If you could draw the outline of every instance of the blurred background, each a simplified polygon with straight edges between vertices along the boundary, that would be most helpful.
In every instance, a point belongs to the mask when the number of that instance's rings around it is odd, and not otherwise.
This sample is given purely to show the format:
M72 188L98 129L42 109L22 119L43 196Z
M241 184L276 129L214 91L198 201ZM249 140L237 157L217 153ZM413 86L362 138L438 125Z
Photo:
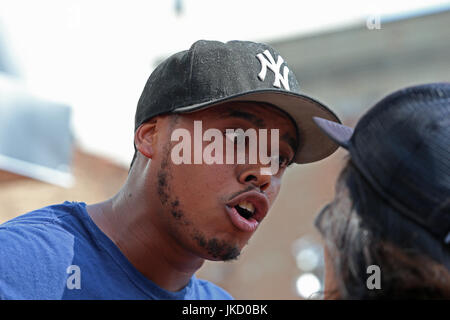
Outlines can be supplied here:
M145 1L1 0L0 5L0 223L31 210L68 200L92 203L105 200L116 193L125 180L133 154L134 113L141 92L150 73L163 59L176 52L187 49L198 39L227 41L235 39L265 42L275 47L297 76L303 92L330 106L347 125L353 125L364 112L385 95L399 88L420 83L450 80L450 2L429 0L326 1L250 0L246 1L188 0ZM314 215L333 197L335 180L345 161L345 152L340 150L330 157L314 164L295 166L288 171L279 196L271 212L243 252L238 261L224 263L207 262L198 273L198 277L210 280L223 287L237 299L299 299L311 297L322 289L323 273L322 243L313 225Z

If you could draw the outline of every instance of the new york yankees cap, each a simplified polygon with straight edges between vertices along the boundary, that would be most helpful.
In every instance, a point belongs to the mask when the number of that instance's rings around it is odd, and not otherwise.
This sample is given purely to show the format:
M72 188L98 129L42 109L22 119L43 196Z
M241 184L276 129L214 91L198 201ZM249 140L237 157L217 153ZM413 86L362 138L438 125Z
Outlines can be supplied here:
M410 87L394 92L380 101L361 118L354 129L325 119L315 118L316 125L331 139L349 151L352 162L370 185L387 203L409 219L419 224L447 244L450 244L450 83L433 83Z
M138 103L135 118L135 129L154 116L167 113L184 113L193 112L225 102L234 101L247 101L268 103L284 111L293 121L297 126L299 137L299 146L293 162L297 163L308 163L320 160L332 154L338 147L336 143L328 139L315 125L312 118L316 116L341 123L337 116L323 104L301 93L298 81L281 56L270 46L266 44L246 41L232 41L224 43L217 41L200 40L196 42L187 50L174 54L161 63L152 73L146 83Z

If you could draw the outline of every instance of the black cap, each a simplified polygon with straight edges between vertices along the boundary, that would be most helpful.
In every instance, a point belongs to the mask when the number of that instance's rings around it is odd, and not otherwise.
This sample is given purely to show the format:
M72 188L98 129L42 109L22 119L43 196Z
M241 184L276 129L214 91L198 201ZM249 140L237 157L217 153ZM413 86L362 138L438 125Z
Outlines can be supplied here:
M324 119L314 118L316 124L334 141L349 150L352 162L376 191L391 205L410 219L418 223L447 244L450 244L450 83L434 83L405 88L389 95L380 101L361 118L354 129Z
M308 163L320 160L330 155L338 148L337 144L326 138L314 124L312 117L316 116L330 120L340 122L336 115L321 103L300 93L300 89L297 79L281 56L271 47L265 44L245 41L231 41L226 43L201 40L194 43L189 50L184 51L174 54L159 65L149 77L138 103L135 119L135 130L142 124L157 115L168 113L178 113L191 112L210 107L223 102L234 101L248 101L268 103L277 107L289 115L297 126L300 144L294 159L295 163Z

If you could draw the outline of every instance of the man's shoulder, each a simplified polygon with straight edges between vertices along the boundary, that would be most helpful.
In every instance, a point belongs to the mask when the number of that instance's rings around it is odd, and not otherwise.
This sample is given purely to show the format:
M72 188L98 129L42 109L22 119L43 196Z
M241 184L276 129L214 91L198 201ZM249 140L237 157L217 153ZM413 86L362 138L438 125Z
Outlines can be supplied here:
M199 299L206 300L232 300L234 299L227 291L215 284L207 280L195 278L196 285L197 289L197 294L199 297Z
M0 225L0 252L4 258L7 254L14 255L20 255L21 252L28 253L36 249L40 252L51 252L63 244L64 240L73 240L77 228L81 229L76 221L81 219L79 213L75 213L79 204L66 201L66 202L41 208L16 217ZM53 245L57 242L58 246Z
M79 203L66 201L63 203L51 205L27 212L7 221L0 225L0 230L3 230L25 225L43 225L55 222L67 215L72 214L76 211L78 206L82 205L84 203Z
M27 213L12 219L0 225L0 281L0 298L35 298L32 292L41 292L40 288L49 292L58 284L63 280L53 276L62 272L58 271L62 265L66 266L70 265L73 258L73 250L75 235L65 225L65 216L71 214L71 203L65 203L41 208Z
M50 235L49 230L55 230L73 232L75 227L79 226L82 219L83 220L82 207L87 205L82 202L72 202L66 201L63 203L51 205L34 210L18 216L1 224L0 225L0 237L11 233L28 235L35 234Z

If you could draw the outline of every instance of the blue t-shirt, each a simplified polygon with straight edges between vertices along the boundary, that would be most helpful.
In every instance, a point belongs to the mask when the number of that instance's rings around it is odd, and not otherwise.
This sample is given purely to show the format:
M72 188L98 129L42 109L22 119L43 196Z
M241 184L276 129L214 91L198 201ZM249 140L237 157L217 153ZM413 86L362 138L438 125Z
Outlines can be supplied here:
M171 292L159 287L136 269L117 247L95 224L86 211L86 204L82 202L67 202L50 206L27 213L0 225L0 299L190 299L203 299L207 300L218 299L233 299L226 291L208 281L199 279L193 276L187 286L178 292Z

